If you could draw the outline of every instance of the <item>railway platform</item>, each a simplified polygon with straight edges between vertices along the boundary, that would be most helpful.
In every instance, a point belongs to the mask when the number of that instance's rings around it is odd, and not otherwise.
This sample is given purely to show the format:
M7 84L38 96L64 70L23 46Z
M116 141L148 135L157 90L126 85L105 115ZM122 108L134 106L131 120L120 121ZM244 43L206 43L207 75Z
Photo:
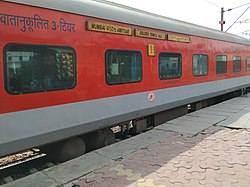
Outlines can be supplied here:
M135 187L151 187L188 186L192 187L201 186L207 187L222 186L229 187L233 186L240 187L246 187L250 186L250 93L248 95L232 99L197 111L167 122L149 131L125 140L92 152L72 160L26 177L20 180L4 185L4 187L23 186L27 187L32 186L40 187L49 186L81 187L102 186L107 187L111 186L118 187L126 186Z

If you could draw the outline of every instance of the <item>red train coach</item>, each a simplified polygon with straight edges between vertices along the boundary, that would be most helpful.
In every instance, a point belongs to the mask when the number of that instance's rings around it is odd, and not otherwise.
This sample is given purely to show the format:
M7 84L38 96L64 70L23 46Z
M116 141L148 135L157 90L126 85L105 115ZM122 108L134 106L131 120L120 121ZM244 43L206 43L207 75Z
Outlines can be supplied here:
M145 117L151 116L158 117L154 114L173 108L185 105L249 87L250 83L250 42L244 38L203 27L175 20L116 4L97 0L56 0L50 1L28 0L2 0L0 4L0 148L0 156L26 149L39 146L113 126L120 123L136 119L143 126L147 121ZM69 145L76 143L84 147L84 142L76 138Z

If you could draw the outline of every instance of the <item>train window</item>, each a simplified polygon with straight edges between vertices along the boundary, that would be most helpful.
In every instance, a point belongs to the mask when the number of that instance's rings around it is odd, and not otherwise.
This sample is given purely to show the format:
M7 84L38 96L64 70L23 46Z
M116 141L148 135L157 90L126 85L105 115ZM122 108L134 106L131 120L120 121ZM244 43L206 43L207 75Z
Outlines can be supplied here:
M227 73L227 56L225 55L217 55L216 58L216 74L223 74Z
M246 71L250 71L250 57L246 57Z
M164 80L165 79L170 79L177 78L181 77L181 67L182 59L181 54L175 53L160 53L159 58L159 73L160 79Z
M142 79L142 56L140 52L138 51L118 50L107 50L105 55L106 71L106 80L109 85L117 84L128 83L140 82Z
M68 47L62 47L42 46L32 45L12 44L5 47L6 86L7 91L12 94L18 94L34 92L38 92L73 88L76 83L75 66L75 53L73 49Z
M233 59L233 72L240 72L241 70L241 56L234 56Z
M197 54L193 55L193 75L196 76L203 76L208 74L208 55L200 54Z

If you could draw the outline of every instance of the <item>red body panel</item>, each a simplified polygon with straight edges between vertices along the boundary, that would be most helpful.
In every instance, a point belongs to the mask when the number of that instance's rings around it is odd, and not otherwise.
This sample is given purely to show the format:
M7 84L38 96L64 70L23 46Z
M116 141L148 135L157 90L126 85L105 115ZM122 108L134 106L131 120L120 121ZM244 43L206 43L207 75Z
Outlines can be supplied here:
M190 43L185 43L145 38L133 36L127 36L115 34L90 31L86 30L86 21L93 21L130 27L134 29L139 28L146 29L142 27L82 16L45 9L4 2L0 2L0 13L5 14L28 17L33 17L36 13L43 19L49 20L49 29L35 29L32 31L26 30L25 32L21 31L20 26L0 25L0 108L0 114L5 113L37 108L70 103L102 98L122 95L186 85L248 75L250 72L245 71L245 60L246 56L250 56L250 49L248 46L210 39L193 36L190 36ZM10 43L15 43L62 46L69 46L74 48L76 52L77 76L77 83L74 89L16 95L12 95L6 92L4 85L4 67L3 56L4 47ZM107 49L114 49L137 50L142 53L143 73L143 78L141 82L128 84L114 85L108 85L105 80L105 53ZM174 52L182 54L182 77L177 79L165 80L160 80L158 72L158 57L160 52ZM207 76L200 76L196 77L192 75L192 58L193 54L208 54L209 58L209 72ZM220 75L216 75L216 55L227 55L228 59L228 65L227 74ZM238 55L242 57L242 71L238 73L233 72L232 67L232 59L234 55ZM75 24L75 32L68 32L60 31L59 24L61 17L67 22ZM147 54L147 44L155 44L156 56L150 58ZM166 31L162 31L146 28L147 30L169 33ZM53 30L53 20L57 25L56 30Z

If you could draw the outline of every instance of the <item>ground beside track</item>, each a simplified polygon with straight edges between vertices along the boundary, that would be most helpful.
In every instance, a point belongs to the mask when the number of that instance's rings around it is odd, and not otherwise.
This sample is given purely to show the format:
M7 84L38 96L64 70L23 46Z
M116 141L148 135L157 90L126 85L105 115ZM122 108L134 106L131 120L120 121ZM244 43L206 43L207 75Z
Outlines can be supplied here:
M247 97L239 97L186 115L159 126L150 131L92 152L70 161L34 174L8 184L3 187L38 186L63 186L67 187L74 186L138 186L201 186L240 186L246 187L250 186L250 95Z

